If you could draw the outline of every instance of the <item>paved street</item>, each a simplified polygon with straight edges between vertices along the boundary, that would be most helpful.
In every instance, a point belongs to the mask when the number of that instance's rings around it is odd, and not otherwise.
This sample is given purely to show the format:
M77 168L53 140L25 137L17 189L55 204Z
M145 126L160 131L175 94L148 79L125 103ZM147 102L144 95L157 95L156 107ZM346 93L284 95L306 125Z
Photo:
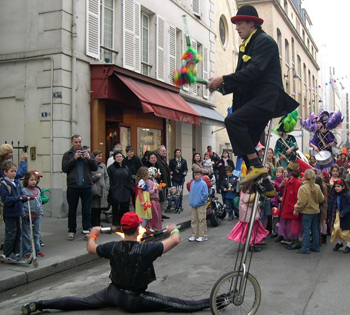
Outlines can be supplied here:
M322 252L308 255L299 255L292 251L288 251L281 245L268 238L266 247L262 252L253 254L251 272L258 280L262 289L262 300L258 314L348 314L348 305L350 277L349 264L350 255L344 255L341 251L336 253L332 251L332 243L322 247ZM202 243L190 243L186 240L190 235L190 228L181 233L182 241L179 246L156 261L155 265L157 276L157 281L150 285L149 289L163 294L193 299L203 298L209 296L212 286L221 275L231 270L236 254L238 245L225 238L232 227L232 222L223 221L218 228L208 228L209 241ZM2 314L11 315L20 313L20 307L22 303L40 299L48 299L60 296L71 295L83 296L88 295L106 286L108 282L109 266L107 261L98 260L80 267L4 292L0 294L0 306ZM115 314L114 310L90 311L71 312L68 314ZM99 241L103 242L108 236L102 235ZM197 314L211 314L209 310ZM83 251L85 243L80 242ZM121 315L125 313L118 310Z

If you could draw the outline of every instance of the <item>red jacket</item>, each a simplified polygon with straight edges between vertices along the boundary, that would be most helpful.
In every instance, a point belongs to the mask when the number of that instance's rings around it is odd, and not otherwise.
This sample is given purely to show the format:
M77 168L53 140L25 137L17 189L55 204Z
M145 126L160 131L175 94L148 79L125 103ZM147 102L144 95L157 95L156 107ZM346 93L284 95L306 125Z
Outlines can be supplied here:
M282 217L288 219L301 219L302 215L295 216L293 213L294 211L294 206L297 202L298 198L297 197L298 191L301 186L301 183L299 179L293 177L293 178L289 180L286 182L281 205L282 213Z
M203 175L202 177L203 181L207 184L208 188L212 188L210 187L212 186L210 178L206 175ZM194 180L193 178L191 181L187 183L187 190L190 191L190 188L191 184Z

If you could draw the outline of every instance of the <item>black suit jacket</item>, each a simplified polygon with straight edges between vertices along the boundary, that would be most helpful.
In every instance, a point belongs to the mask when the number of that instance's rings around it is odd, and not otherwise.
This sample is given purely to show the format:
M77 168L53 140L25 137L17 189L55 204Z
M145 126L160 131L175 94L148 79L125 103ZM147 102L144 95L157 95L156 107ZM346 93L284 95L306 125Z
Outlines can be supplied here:
M233 111L248 103L252 106L263 109L267 111L276 113L274 117L279 117L289 113L295 109L299 104L295 100L285 93L283 88L281 70L278 47L273 38L265 33L261 30L257 30L246 47L245 52L239 52L238 62L236 72L229 75L223 76L224 82L224 89L225 93L234 93L233 107ZM243 55L251 57L248 61L244 62Z

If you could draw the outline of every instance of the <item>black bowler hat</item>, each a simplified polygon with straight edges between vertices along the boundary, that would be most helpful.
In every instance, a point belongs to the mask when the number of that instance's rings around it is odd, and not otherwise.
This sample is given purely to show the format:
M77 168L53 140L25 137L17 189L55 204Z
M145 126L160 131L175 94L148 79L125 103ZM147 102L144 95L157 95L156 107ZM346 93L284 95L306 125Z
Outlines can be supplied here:
M264 20L260 18L259 18L257 10L253 6L249 5L244 5L237 11L237 15L231 18L231 22L235 25L237 21L251 21L259 23L261 25L263 24Z

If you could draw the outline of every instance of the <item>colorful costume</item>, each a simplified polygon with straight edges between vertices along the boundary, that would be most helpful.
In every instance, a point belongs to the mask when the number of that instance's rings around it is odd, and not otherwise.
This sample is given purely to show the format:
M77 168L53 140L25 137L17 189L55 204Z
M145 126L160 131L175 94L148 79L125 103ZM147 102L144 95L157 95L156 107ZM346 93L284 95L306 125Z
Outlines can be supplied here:
M146 183L142 180L140 180L137 186L137 195L135 205L136 209L135 210L136 214L141 218L146 219L150 219L152 218L152 214L151 203L150 194L148 188L148 184ZM145 203L142 207L141 202Z
M311 146L315 146L320 151L327 151L331 153L332 158L330 162L324 165L316 163L316 169L319 171L325 171L329 172L331 165L335 164L334 156L332 152L332 146L337 143L334 134L330 130L334 129L342 122L344 118L340 111L333 112L329 112L321 110L319 115L317 118L314 113L310 114L308 119L300 122L301 126L305 129L310 132L315 132L315 133L310 143ZM322 127L318 130L317 123L322 123Z

